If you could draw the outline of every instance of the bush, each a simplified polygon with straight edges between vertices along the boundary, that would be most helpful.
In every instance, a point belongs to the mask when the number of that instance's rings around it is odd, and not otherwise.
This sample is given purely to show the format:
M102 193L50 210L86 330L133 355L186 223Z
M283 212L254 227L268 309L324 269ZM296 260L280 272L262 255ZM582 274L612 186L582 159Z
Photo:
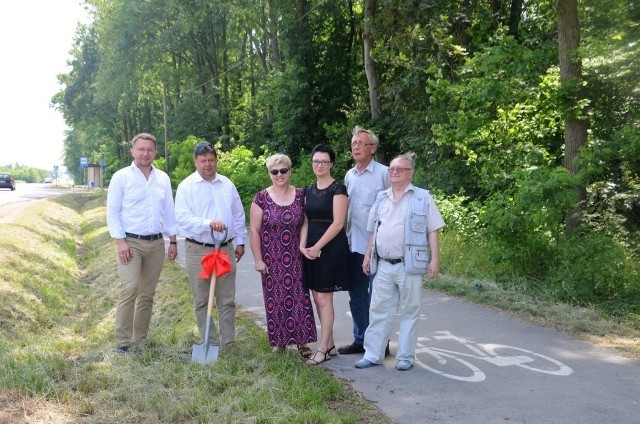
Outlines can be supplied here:
M584 305L592 303L599 303L618 300L618 304L624 303L631 309L640 310L640 268L637 258L627 248L610 237L606 235L594 233L583 235L576 235L562 240L555 253L548 280L550 289L556 299Z

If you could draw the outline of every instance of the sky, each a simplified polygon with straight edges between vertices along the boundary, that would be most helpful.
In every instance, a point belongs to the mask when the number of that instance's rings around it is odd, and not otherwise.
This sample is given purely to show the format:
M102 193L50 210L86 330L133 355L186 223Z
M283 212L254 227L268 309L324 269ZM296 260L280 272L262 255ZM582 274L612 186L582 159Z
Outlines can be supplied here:
M61 89L55 75L68 72L67 62L78 22L86 23L88 19L80 0L7 0L0 2L0 45L2 57L0 109L0 165L18 164L52 171L54 165L62 165L63 140L66 127L61 113L50 107L50 99Z

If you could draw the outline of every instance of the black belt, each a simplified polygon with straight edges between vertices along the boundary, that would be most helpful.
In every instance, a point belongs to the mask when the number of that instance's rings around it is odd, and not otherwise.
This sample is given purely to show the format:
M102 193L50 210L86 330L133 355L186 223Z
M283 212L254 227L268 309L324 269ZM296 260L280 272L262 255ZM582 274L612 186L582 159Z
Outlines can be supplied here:
M203 247L215 247L215 245L213 244L201 242L190 238L186 238L185 240L194 244L197 244L202 246ZM224 247L231 243L234 239L235 238L231 238L220 245L220 247Z
M163 238L163 234L161 233L150 235L139 235L131 233L125 233L126 237L133 238L141 240L158 240Z
M379 258L393 265L396 264L401 263L403 262L403 258L399 258L395 259L383 258L381 257Z

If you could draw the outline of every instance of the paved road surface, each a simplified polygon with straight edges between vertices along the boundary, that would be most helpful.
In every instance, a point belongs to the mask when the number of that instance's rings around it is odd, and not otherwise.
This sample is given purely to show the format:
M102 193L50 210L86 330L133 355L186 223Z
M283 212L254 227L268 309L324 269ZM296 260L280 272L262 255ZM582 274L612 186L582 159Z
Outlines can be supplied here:
M383 365L363 370L355 369L352 364L362 355L340 355L325 363L338 377L346 379L365 397L374 402L396 423L621 423L640 423L640 363L584 342L574 340L556 331L520 322L496 312L425 290L422 300L422 313L419 325L419 346L416 365L411 371L395 371L396 336L391 339L392 357L387 358ZM264 309L259 274L254 271L251 252L247 244L246 255L238 265L236 303L264 318ZM348 310L348 293L337 293L334 301L336 312L335 339L338 346L352 342L352 325ZM180 239L180 259L184 261L183 241Z
M0 222L7 222L12 220L15 215L19 214L21 210L31 202L37 200L59 196L63 194L69 193L69 189L59 188L50 184L28 183L17 183L15 192L8 189L0 189Z

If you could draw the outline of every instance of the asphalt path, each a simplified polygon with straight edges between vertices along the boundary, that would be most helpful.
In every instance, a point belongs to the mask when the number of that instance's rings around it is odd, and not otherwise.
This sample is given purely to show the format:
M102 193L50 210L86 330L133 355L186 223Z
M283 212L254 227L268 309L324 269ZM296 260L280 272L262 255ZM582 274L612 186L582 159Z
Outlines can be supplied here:
M390 345L392 354L382 365L362 370L354 368L353 363L363 355L339 355L322 364L338 377L346 380L367 399L374 402L395 423L595 423L640 423L640 363L586 342L574 340L557 331L525 323L491 310L425 290L422 297L422 312L418 326L419 339L415 367L408 371L396 371L397 319L395 323ZM255 313L259 323L264 326L264 307L259 274L255 270L249 245L238 265L236 288L236 299L239 306ZM334 297L336 319L333 327L337 346L352 343L352 322L349 314L348 293L339 292ZM179 260L184 264L184 241L179 239Z

